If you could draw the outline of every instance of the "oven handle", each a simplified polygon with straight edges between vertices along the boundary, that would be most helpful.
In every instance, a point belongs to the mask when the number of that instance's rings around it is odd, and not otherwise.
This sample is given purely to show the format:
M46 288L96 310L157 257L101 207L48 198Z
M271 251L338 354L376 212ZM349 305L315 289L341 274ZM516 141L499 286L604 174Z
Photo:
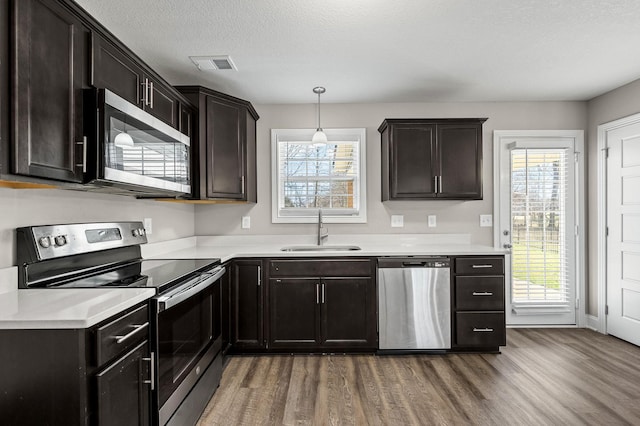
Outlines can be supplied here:
M202 291L210 286L222 277L226 271L225 267L220 266L209 272L205 272L197 279L184 285L167 295L157 297L156 299L158 303L158 312L161 312L174 306L188 299L194 295ZM209 276L205 279L201 280L201 276Z

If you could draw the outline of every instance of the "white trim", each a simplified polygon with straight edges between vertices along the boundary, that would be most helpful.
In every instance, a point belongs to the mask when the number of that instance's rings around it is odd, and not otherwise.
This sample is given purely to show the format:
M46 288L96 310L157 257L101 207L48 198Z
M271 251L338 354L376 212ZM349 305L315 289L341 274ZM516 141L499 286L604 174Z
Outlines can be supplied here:
M593 330L599 332L601 332L599 328L600 326L600 322L596 316L591 315L587 314L586 317L586 322L585 327Z
M494 205L493 209L494 221L494 248L501 247L500 211L501 195L501 179L508 179L508 176L501 176L500 170L501 160L501 151L500 147L503 140L512 138L532 140L554 138L569 138L574 140L574 149L580 158L576 165L576 184L577 188L575 218L578 229L576 237L576 268L575 272L576 282L576 325L583 328L586 324L586 307L584 302L586 298L585 261L586 245L585 232L587 225L585 221L586 216L585 179L584 130L494 130L493 146L494 156ZM510 282L511 278L510 268L506 267L506 273L505 282Z
M597 198L598 216L596 237L597 239L597 275L598 315L592 324L595 330L607 335L607 327L605 311L607 299L607 246L606 242L607 212L607 162L606 158L607 140L607 132L623 127L640 123L640 112L623 118L606 123L597 126Z
M330 129L322 129L330 141L347 137L359 140L359 174L358 178L359 192L359 207L358 214L333 215L327 212L323 217L323 223L367 223L366 152L366 128L352 128ZM317 129L271 129L271 163L272 223L317 223L317 208L312 216L289 216L280 214L278 203L279 199L279 179L277 142L291 140L310 140Z

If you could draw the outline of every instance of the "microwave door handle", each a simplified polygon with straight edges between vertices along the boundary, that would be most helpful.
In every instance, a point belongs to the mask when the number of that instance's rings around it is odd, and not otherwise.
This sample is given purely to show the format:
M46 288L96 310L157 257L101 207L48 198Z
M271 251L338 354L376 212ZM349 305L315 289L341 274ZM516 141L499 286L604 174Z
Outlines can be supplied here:
M158 311L160 312L175 306L207 288L221 278L224 274L226 270L223 266L214 272L211 276L195 285L190 286L183 290L179 290L175 293L164 296L160 296L157 300L159 303Z

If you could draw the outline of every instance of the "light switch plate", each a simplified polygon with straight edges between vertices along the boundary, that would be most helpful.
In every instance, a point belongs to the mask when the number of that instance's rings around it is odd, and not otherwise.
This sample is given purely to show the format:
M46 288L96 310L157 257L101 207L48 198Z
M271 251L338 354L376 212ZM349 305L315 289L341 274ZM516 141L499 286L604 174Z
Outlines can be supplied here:
M150 235L151 235L153 230L152 227L152 218L144 218L143 221L143 226L145 230L145 234Z
M488 214L490 215L480 215L480 227L491 227L493 226L493 222L492 215Z
M249 229L251 225L250 222L250 216L243 216L242 219L241 224L241 228L244 229Z
M437 225L436 215L428 215L428 227L436 227Z
M391 227L402 227L404 226L403 221L403 215L391 215Z

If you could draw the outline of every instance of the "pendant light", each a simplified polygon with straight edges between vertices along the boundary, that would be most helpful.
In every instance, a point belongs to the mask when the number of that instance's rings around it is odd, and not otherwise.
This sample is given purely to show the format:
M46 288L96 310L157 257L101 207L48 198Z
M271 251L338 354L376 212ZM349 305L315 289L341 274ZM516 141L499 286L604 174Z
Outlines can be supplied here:
M318 125L317 129L312 138L312 143L326 143L328 140L326 135L321 127L320 120L320 95L325 93L326 89L323 87L315 87L312 91L318 95L318 104L317 108L318 118Z
M115 136L114 140L114 144L115 146L123 148L134 147L134 142L132 138L128 133L124 132L120 132Z

